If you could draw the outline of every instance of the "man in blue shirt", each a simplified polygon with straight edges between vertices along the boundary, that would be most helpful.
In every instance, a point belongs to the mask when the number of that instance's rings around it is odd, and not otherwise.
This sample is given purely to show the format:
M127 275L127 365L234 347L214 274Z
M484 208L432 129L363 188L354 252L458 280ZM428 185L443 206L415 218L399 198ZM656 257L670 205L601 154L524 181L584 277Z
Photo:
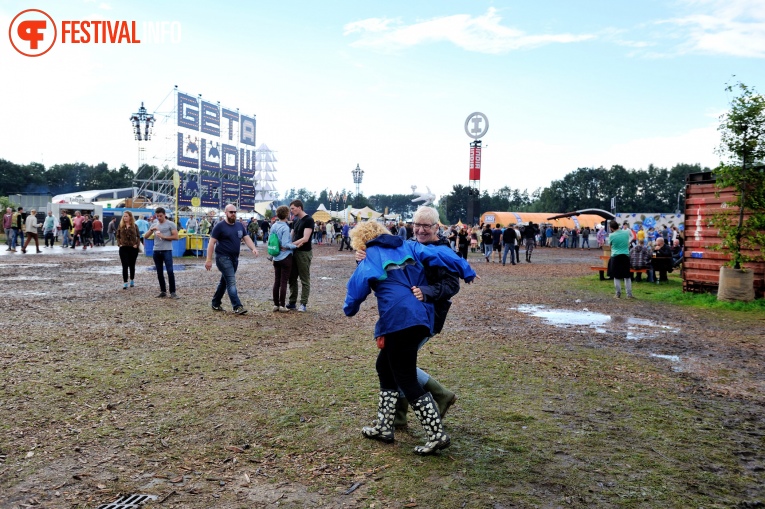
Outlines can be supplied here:
M223 311L221 304L224 293L228 292L234 313L242 315L247 313L238 296L235 276L238 266L241 241L243 240L252 253L257 257L258 251L243 224L236 219L236 207L229 203L225 208L225 221L220 221L214 226L210 235L205 266L206 270L210 271L212 266L213 252L216 256L216 265L222 275L219 283L211 302L211 308L215 311Z
M148 230L150 226L144 215L136 221L136 225L138 229L140 237L141 243L144 244L144 236Z

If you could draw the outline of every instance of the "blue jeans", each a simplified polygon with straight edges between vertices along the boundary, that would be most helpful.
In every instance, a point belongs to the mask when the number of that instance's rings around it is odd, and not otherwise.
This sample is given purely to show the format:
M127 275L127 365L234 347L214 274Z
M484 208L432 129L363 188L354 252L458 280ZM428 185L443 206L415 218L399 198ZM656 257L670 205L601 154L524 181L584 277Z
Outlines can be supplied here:
M215 293L212 299L212 305L219 306L225 293L228 292L232 307L235 308L242 306L241 302L238 295L235 276L238 266L238 257L226 255L216 254L216 265L222 275Z
M490 259L493 251L493 244L485 244L484 247L485 251L484 256L488 259Z
M11 249L16 249L17 245L19 245L23 246L23 236L20 230L18 229L12 229L11 232ZM19 237L21 240L20 244L19 242Z
M62 239L63 237L62 246L65 248L70 246L70 234L68 229L63 229L62 232Z
M166 287L163 269L163 263L168 275L169 287L170 294L176 292L174 273L173 270L173 265L172 250L162 250L160 251L154 250L153 257L157 273L158 280L161 292L166 293Z
M511 254L511 263L515 265L515 252L514 245L509 244L505 244L503 249L503 253L502 264L505 265L508 252L509 250Z

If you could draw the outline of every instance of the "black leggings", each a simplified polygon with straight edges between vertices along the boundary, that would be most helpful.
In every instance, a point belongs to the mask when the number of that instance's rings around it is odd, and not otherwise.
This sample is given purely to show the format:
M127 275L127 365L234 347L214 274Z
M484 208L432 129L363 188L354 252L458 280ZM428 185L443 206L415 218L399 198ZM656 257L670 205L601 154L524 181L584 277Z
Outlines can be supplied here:
M410 402L415 401L426 393L417 380L417 353L420 342L430 334L426 326L416 326L385 335L385 347L379 351L376 366L381 389L395 391L401 390Z
M139 249L129 246L121 246L119 249L119 254L122 266L122 270L123 282L128 283L128 270L130 280L134 280L135 276L135 267Z

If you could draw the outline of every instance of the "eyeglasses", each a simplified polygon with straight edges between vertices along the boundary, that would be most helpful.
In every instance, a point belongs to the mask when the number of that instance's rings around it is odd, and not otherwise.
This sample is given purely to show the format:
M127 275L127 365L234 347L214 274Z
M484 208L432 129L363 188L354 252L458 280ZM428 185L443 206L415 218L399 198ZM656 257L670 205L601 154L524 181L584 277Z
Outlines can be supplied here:
M414 223L413 226L416 229L420 229L424 231L429 231L435 226L435 222L434 224L426 224Z
M234 211L226 211L226 214L235 214L238 212Z

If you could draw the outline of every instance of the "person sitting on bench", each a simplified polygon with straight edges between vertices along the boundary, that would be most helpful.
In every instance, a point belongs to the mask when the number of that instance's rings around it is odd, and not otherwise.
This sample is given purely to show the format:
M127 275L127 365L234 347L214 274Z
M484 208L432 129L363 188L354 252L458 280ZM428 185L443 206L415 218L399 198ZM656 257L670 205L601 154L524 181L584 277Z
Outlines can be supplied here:
M684 251L683 247L680 245L680 241L676 238L673 242L673 245L671 249L672 261L672 267L675 268L682 264Z
M647 278L648 282L653 282L652 276L653 276L651 269L651 254L648 248L640 243L638 243L632 247L630 251L630 265L631 269L648 269L647 274ZM642 273L639 272L634 275L637 282L642 281Z

